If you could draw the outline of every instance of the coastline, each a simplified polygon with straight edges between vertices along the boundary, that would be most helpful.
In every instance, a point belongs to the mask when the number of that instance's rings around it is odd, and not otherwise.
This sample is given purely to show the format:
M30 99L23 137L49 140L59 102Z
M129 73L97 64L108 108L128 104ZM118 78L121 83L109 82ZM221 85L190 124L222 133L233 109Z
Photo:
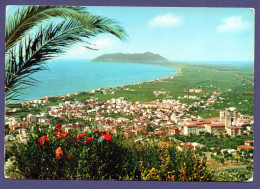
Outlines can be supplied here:
M136 62L138 64L147 64L165 66L178 69L175 71L173 71L178 73L172 75L160 78L158 78L150 80L138 82L128 84L120 85L104 88L95 89L86 91L82 91L74 93L69 93L61 95L44 96L44 97L36 99L17 102L12 103L12 101L10 104L30 103L31 102L45 99L46 97L51 98L58 98L69 97L74 95L76 96L80 94L81 93L85 93L92 94L101 90L117 90L121 88L138 85L155 82L161 81L167 79L173 79L178 76L181 75L182 71L182 69L181 68L176 66L170 65L161 64L153 62L150 63L146 62L145 63L141 62L140 63Z

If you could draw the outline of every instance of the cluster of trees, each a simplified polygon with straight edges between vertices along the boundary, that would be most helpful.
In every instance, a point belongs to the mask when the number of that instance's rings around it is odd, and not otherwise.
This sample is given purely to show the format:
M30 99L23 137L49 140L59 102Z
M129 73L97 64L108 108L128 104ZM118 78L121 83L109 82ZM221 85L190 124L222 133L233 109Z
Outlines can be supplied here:
M214 176L213 175L213 179L214 181L218 181L237 182L246 181L253 177L253 168L250 166L246 167L246 170L244 170L230 169L214 171L212 172Z
M223 153L220 152L220 150L216 152L216 155L212 154L211 153L211 158L218 162L222 163L223 165L225 161L228 160L233 160L234 158L232 154L227 152L228 151L223 151ZM239 160L237 159L236 159L237 161Z
M223 103L215 103L212 105L215 109L220 110L224 110L227 108L232 107L236 107L236 108L242 115L246 115L253 116L254 114L254 94L252 93L244 93L247 91L252 91L254 90L252 86L250 87L252 88L236 88L231 91L227 91L221 94L221 97L225 99L219 100L218 98L218 101L223 101ZM247 86L249 85L244 85Z
M245 163L249 163L249 159L253 158L253 149L246 150L242 149L237 153L240 155L240 161Z
M245 134L246 135L238 136L233 138L228 135L220 135L220 137L218 137L208 133L204 133L206 134L202 136L200 135L193 135L187 136L181 135L179 134L175 135L175 138L181 141L186 142L197 142L201 144L203 144L207 146L208 150L213 147L216 148L218 147L222 149L230 148L235 149L240 145L243 145L245 140L253 140L253 137L254 136Z
M148 124L146 130L147 134L148 132L152 132L156 129L150 125L152 124Z
M211 158L215 160L216 162L220 162L220 163L224 164L225 160L226 159L217 155L211 154Z

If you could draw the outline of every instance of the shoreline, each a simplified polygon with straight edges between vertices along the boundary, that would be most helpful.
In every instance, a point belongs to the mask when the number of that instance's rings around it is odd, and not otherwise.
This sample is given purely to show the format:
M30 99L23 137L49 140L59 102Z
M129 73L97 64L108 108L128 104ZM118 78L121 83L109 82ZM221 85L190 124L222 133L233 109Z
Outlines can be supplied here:
M174 66L170 65L164 65L152 62L153 63L136 63L139 64L147 64L156 65L165 66L178 69L174 72L178 72L177 73L172 75L160 78L158 78L150 80L133 83L130 84L120 85L104 88L95 89L87 91L82 91L73 93L69 93L61 95L45 96L41 98L31 100L27 100L18 102L13 102L15 103L10 102L9 104L16 104L27 103L39 100L42 100L47 97L50 98L56 98L69 97L73 95L77 96L80 93L85 93L92 94L101 90L116 90L120 88L127 87L131 86L144 84L146 83L150 83L158 81L161 81L167 79L173 79L177 76L178 76L182 73L182 69L179 67Z

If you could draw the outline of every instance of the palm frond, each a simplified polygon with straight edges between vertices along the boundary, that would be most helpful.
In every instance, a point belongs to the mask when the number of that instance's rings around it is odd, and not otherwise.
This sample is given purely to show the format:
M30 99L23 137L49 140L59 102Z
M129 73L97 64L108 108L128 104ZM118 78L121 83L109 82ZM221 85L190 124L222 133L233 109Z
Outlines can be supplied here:
M74 19L79 21L82 19L81 15L89 14L81 7L76 7L54 6L26 6L21 9L18 9L16 13L13 15L8 17L6 23L6 51L7 51L17 43L28 31L41 22L45 20L57 17L64 18L69 18Z
M91 27L95 28L92 30L95 31L97 33L109 33L117 37L122 40L126 38L127 36L126 32L124 30L121 26L119 26L117 22L111 19L105 17L97 16L93 16L89 18L89 22L94 26Z
M123 29L114 21L105 17L95 16L88 13L81 7L65 7L43 6L28 6L17 12L14 16L9 18L6 25L6 59L5 82L6 101L14 98L22 94L22 90L30 85L35 85L38 81L31 77L32 74L46 69L45 62L50 59L65 51L68 47L76 42L87 42L83 39L93 37L101 33L109 33L121 39L125 39L127 35ZM51 23L44 27L41 24L39 29L31 33L27 32L42 21L54 17L59 17L66 18L61 22Z
M92 15L88 13L84 7L78 7L56 6L27 6L22 9L17 11L13 16L8 17L6 24L6 52L11 48L16 45L18 41L25 36L28 31L38 24L45 20L57 17L68 19L72 19L79 22L83 25L89 30L94 31L101 32L101 31L110 33L116 36L121 39L124 39L126 36L126 34L122 28L118 26L116 22L111 20L110 19Z
M11 48L9 58L7 59L5 77L6 94L6 98L9 99L13 93L17 93L17 88L22 86L29 85L34 85L37 81L30 77L34 73L47 68L44 65L45 61L50 59L65 51L67 47L71 45L76 42L83 42L83 38L89 38L97 35L97 32L93 32L89 30L80 23L73 20L68 20L56 25L50 24L45 28L40 28L38 32L36 33L34 38L28 37L24 39L16 46L18 48Z

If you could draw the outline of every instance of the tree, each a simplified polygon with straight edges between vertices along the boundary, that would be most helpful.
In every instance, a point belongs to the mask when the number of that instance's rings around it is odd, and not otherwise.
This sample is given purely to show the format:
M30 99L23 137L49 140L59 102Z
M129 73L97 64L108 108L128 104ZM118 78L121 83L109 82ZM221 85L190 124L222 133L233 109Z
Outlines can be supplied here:
M86 49L93 49L89 47L90 43L84 41L101 33L109 33L123 40L126 36L125 31L114 21L105 17L93 15L87 12L84 7L51 6L26 6L17 10L17 12L13 15L8 17L6 23L6 37L5 41L6 49L5 90L6 100L15 100L21 94L23 89L31 85L35 85L38 82L30 76L34 73L46 69L45 62L46 61L65 51L65 49L77 42L86 42Z
M149 132L153 132L154 130L154 128L150 125L152 124L148 124L147 127L146 132L147 130L147 134Z

